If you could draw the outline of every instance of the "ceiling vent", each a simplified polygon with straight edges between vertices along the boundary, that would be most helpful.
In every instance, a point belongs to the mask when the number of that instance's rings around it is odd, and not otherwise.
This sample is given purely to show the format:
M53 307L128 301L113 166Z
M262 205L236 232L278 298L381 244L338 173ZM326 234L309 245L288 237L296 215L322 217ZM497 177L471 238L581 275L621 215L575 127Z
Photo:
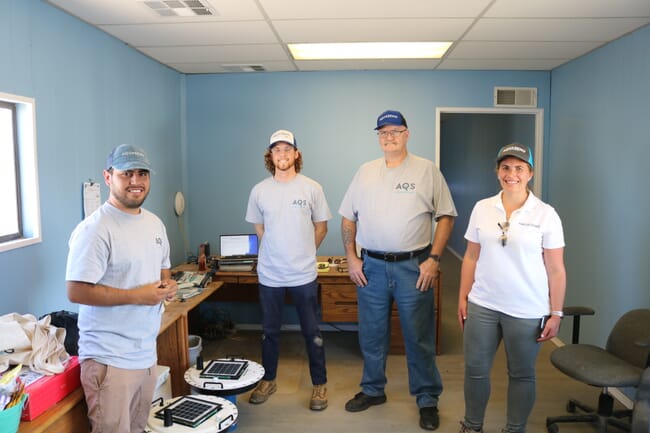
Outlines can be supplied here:
M265 67L261 65L239 64L222 64L221 67L227 72L262 72L267 71Z
M215 9L205 0L136 0L145 4L147 7L160 16L165 17L176 17L209 16L218 15Z
M527 87L494 87L494 107L508 107L531 108L537 107L537 88Z

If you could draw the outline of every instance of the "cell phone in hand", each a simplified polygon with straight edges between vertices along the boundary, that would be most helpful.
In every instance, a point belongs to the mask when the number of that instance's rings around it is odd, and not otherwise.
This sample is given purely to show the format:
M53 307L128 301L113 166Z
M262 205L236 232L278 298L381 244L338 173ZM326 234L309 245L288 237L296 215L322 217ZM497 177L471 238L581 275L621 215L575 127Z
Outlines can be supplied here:
M542 337L542 334L544 330L546 323L550 316L546 315L548 316L542 316L541 320L540 318L540 323L538 333L538 338Z

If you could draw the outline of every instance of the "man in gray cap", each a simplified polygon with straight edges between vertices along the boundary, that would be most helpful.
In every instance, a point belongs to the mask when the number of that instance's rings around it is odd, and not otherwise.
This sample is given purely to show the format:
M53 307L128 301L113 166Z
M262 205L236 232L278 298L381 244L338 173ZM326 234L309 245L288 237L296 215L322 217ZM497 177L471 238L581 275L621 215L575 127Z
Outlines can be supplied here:
M102 206L77 225L70 238L66 275L66 284L69 301L79 303L79 359L81 363L81 380L85 395L92 431L120 433L142 432L146 426L157 379L155 369L157 359L156 338L159 331L164 301L174 299L178 286L171 277L170 250L165 227L158 217L141 207L150 190L150 164L143 150L123 143L109 154L103 177L109 189L109 198Z

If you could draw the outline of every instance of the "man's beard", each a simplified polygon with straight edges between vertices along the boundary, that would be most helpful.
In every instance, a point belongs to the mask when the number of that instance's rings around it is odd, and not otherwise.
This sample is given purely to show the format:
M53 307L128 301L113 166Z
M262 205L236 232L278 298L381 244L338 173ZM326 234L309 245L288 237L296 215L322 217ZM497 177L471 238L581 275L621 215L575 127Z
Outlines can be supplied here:
M123 206L128 209L137 209L141 207L150 192L148 190L145 194L136 198L128 198L127 193L113 194L114 198Z

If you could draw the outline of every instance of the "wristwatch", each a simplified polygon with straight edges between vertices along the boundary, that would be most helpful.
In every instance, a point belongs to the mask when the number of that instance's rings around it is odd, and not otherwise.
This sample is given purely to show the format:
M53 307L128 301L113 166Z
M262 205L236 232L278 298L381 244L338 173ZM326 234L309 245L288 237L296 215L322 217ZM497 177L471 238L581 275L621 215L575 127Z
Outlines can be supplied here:
M433 259L436 262L440 263L441 259L441 257L439 255L435 254L431 254L429 257Z
M561 318L565 317L564 316L564 315L563 311L553 311L552 310L551 315L557 316Z

